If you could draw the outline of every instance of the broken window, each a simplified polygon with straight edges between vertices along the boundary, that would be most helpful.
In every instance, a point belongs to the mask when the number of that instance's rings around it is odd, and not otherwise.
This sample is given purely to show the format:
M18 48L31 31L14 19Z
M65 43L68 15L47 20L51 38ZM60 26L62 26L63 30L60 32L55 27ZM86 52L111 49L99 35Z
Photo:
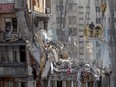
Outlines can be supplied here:
M20 46L20 62L25 62L26 61L26 57L25 59L26 55L25 50L25 46Z
M26 87L26 82L21 82L21 87Z
M96 18L96 23L99 24L101 23L101 18Z
M17 32L17 19L15 18L5 18L5 29L6 33Z
M17 19L16 18L12 18L12 22L13 32L17 32Z
M57 87L62 87L62 81L57 81Z
M100 12L100 7L98 6L96 6L96 12Z
M77 3L69 3L68 6L68 11L77 11Z
M0 57L1 61L0 62L5 62L7 60L6 47L4 46L2 47L0 47Z
M12 21L11 23L11 18L6 18L5 21L5 27L6 33L10 32L11 31L11 27L12 23L11 25Z
M8 61L13 62L25 62L25 46L20 46L22 47L16 46L3 46L5 47L0 47L0 62L4 62Z
M39 22L37 18L34 18L34 23L35 27L38 27L38 22Z
M18 62L17 53L17 51L15 50L13 50L13 62Z

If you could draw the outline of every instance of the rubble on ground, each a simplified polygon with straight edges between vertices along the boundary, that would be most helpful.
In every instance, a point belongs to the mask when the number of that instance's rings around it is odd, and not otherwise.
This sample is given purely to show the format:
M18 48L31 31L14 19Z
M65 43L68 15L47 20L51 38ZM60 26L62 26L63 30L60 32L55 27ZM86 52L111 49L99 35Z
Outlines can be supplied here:
M39 70L40 78L45 79L46 79L49 77L47 76L58 77L59 74L61 78L62 79L66 79L65 75L66 75L70 76L70 80L72 75L73 75L74 79L81 82L90 81L100 80L99 79L101 74L100 70L96 67L92 65L88 64L81 63L77 62L77 60L70 57L70 53L68 49L67 51L66 45L59 41L54 41L50 35L44 30L40 30L40 31L35 32L35 39L38 47L40 47L41 55L39 64L40 68Z

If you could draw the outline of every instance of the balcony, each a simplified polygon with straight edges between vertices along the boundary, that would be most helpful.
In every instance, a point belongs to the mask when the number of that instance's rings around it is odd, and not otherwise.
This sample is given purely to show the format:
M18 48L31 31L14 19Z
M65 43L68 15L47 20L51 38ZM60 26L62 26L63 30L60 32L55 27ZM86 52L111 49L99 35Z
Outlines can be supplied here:
M26 68L26 63L24 62L0 62L0 67L7 67L20 68Z
M26 63L24 62L1 62L0 65L0 77L26 77L27 73L26 68Z
M3 68L4 67L0 68L0 77L26 77L27 75L26 69L24 68L8 68L10 67L5 68L7 67Z

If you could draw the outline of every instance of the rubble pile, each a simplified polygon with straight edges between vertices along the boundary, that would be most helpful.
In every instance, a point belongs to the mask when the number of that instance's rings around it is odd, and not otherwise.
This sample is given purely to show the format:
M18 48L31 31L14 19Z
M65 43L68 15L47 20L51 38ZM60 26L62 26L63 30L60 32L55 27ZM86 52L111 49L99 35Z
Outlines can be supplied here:
M57 76L62 77L58 79L61 80L65 79L66 80L67 78L71 80L71 78L80 82L85 81L83 82L90 81L99 80L100 74L100 70L97 68L89 64L86 64L77 62L77 60L70 57L70 54L69 49L67 49L66 45L62 43L59 41L54 41L50 35L44 30L40 30L35 33L35 38L37 45L40 49L40 53L38 56L37 54L34 56L36 61L37 61L39 69L39 74L40 78L45 79L46 79L51 75L53 77L59 77ZM32 51L33 47L32 45L30 51L31 49L31 53L36 53L38 52L34 52L37 50L33 51L35 50ZM38 58L40 57L40 59L36 59ZM66 79L66 75L68 76ZM35 48L34 49L38 49L36 48Z

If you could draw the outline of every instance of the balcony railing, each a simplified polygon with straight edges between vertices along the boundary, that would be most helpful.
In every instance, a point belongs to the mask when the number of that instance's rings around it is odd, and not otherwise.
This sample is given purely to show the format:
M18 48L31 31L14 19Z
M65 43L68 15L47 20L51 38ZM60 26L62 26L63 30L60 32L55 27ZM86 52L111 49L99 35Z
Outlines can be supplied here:
M6 67L8 68L5 67L4 68L0 68L0 77L26 77L27 75L27 70L24 68L10 68Z
M24 62L0 62L0 67L8 67L21 68L26 68L26 63Z
M26 63L24 62L0 62L0 77L10 77L8 76L15 77L26 77L27 76Z

